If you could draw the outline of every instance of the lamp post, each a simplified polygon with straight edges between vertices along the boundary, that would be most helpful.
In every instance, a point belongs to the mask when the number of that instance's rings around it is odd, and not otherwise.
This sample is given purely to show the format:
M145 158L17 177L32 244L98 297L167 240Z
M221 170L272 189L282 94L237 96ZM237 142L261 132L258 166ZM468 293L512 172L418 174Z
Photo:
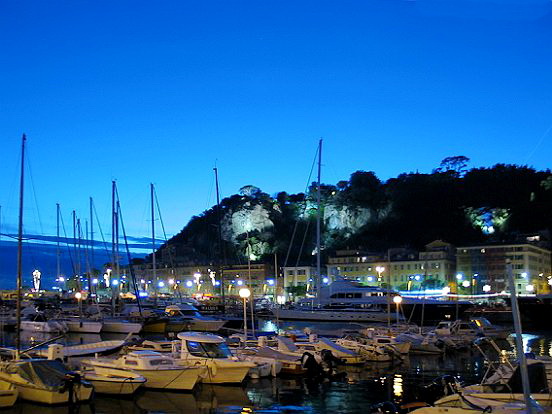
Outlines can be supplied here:
M246 306L247 298L249 298L251 294L251 291L247 288L241 288L239 291L239 295L243 300L243 309L244 329L244 335L245 337L244 342L244 346L247 339L247 311Z
M400 314L399 310L399 307L402 302L403 298L400 296L397 295L393 297L393 301L396 305L396 322L398 325L399 321Z

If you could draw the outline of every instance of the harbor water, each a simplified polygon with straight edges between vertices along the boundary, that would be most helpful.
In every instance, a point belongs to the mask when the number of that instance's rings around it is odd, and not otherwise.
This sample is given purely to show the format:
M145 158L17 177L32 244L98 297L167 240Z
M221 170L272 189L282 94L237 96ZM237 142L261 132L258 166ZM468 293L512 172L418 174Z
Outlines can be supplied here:
M29 413L33 414L64 413L244 413L367 413L373 405L390 401L399 406L406 403L427 399L427 389L423 387L442 375L454 375L469 383L478 382L487 367L483 358L475 348L439 356L408 356L400 363L369 362L362 366L339 367L344 374L337 380L314 381L304 377L285 376L274 378L248 379L240 386L230 386L201 384L192 392L187 393L140 390L130 398L113 398L97 395L91 402L73 407L63 406L54 407L40 406L19 401L14 407L1 411L5 413ZM552 331L524 335L524 347L537 355L552 355ZM125 336L85 335L69 334L61 341L67 344L87 343L103 339L120 339ZM280 328L291 329L302 329L307 325L314 330L329 331L336 328L336 324L302 324L294 322L280 322ZM23 334L23 342L28 345L47 339L46 335ZM273 320L260 321L260 329L269 331L275 328ZM511 337L498 344L513 353ZM13 334L4 333L2 338L4 345L12 345Z

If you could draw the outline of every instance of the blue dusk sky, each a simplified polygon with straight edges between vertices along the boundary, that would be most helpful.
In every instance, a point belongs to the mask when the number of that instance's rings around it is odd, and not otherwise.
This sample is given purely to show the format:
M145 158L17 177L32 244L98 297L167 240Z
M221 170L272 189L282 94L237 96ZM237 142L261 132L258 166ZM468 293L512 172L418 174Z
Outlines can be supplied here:
M72 209L84 220L88 214L88 197L93 196L106 238L109 234L111 180L117 179L127 233L139 238L149 235L149 182L156 184L163 219L169 236L178 232L190 218L215 203L213 166L219 167L222 197L237 192L241 186L252 183L268 193L304 191L319 137L324 137L323 182L336 183L357 170L373 170L383 181L404 172L431 172L445 156L464 155L471 159L470 166L491 166L497 163L527 164L541 170L550 167L552 116L552 1L546 0L500 0L214 1L207 0L185 1L27 1L3 0L0 5L0 142L0 201L3 233L16 231L21 133L28 135L28 154L25 229L30 234L55 235L55 205L60 202L66 226L70 227Z

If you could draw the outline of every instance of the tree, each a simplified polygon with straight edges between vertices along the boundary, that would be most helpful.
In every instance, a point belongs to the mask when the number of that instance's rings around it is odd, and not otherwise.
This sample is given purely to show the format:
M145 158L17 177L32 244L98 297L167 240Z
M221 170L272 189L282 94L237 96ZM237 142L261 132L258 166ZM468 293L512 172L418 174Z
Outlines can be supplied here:
M458 177L462 176L466 173L467 169L467 165L470 160L468 157L462 156L450 156L442 160L439 168L434 171L437 172L447 172L451 171Z

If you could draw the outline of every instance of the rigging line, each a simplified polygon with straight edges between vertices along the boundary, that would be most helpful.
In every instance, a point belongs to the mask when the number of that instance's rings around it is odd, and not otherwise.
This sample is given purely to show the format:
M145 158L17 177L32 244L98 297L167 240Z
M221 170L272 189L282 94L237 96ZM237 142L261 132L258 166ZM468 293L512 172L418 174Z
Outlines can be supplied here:
M105 239L103 231L100 222L95 205L94 201L92 201L92 205L94 216L95 216L98 227L102 240L107 257L109 257L110 253L109 248Z
M530 158L531 159L537 150L544 141L545 138L549 133L552 129L552 123L545 132L540 138L539 140L529 155L526 158L525 163L526 165Z
M28 168L30 181L34 200L35 202L36 212L41 233L41 234L45 234L44 233L39 207L38 209L38 201L36 196L36 192L35 188L33 175L30 160L29 152L27 149L27 156L25 160Z
M166 232L163 219L162 217L156 190L154 186L154 197L159 217L159 219L161 226L166 246L168 251L170 264L174 271L175 265L174 260L172 252L170 248L168 248L168 241Z
M65 238L65 242L68 252L72 270L74 276L75 273L76 275L76 270L74 261L71 253L71 249L68 243L67 242L68 239L62 214L60 209L60 219L64 236Z
M293 245L299 222L299 217L295 222L291 240L287 250L286 256L283 267L287 266L288 261ZM305 188L305 196L306 196L309 186L311 182L311 178L315 167L318 155L319 149L319 145L317 147L309 175ZM307 206L307 202L305 200L301 214L305 213Z
M132 263L126 232L124 224L123 219L117 187L115 187L115 191L117 200L117 216L120 221L122 231L126 250L129 269L130 272L137 303L139 310L140 315L142 315L142 307L139 294L139 289L138 287L134 270Z
M299 264L299 263L302 253L307 236L310 224L310 219L309 221L308 219L307 224L303 237L302 241L297 258L295 266L296 268Z

